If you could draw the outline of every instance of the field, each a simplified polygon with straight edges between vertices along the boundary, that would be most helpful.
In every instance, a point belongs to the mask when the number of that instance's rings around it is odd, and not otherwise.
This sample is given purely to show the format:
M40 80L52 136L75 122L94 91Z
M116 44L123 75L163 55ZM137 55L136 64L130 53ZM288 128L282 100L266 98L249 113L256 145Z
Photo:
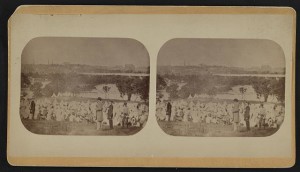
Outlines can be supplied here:
M234 126L230 125L212 124L213 123L208 124L204 123L180 122L178 122L170 121L171 122L164 121L157 121L162 130L166 133L170 135L177 136L192 136L213 137L262 137L269 136L275 133L278 129L272 128L261 129L255 128L251 128L251 131L247 132L245 127L241 127L239 128L239 132L235 132L233 131L233 127Z
M31 132L36 134L55 135L110 135L119 136L128 135L132 135L140 131L143 128L133 127L126 129L128 128L121 128L120 126L116 126L111 130L110 131L109 126L105 125L102 130L96 130L96 124L94 123L79 123L63 121L62 122L54 121L31 120L30 120L22 120L22 122L27 130L31 131Z

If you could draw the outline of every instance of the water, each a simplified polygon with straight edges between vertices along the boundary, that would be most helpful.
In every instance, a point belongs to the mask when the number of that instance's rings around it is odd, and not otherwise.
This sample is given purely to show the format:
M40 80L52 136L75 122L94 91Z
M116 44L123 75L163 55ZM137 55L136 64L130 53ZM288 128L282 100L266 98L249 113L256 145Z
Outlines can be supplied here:
M234 77L232 76L247 77L277 77L275 78L281 77L285 77L285 75L283 74L214 74L212 75L221 76L230 76Z
M145 73L80 73L78 74L91 75L96 75L109 76L113 75L124 76L149 76L149 74Z

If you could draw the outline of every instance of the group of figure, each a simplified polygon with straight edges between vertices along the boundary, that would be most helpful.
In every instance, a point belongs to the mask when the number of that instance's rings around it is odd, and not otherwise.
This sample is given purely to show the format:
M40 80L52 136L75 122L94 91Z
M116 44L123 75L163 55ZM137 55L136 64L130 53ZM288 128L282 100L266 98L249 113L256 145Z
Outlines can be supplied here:
M58 121L64 121L80 123L96 123L96 129L98 130L102 129L104 125L108 125L111 130L116 126L121 126L122 128L126 128L134 126L137 127L143 127L147 121L148 115L148 106L144 104L138 103L128 102L116 102L104 100L98 97L97 101L74 101L60 100L49 98L30 99L26 99L22 98L21 100L20 109L21 119L35 120Z
M235 99L228 103L228 100L221 103L209 102L202 102L198 100L184 101L186 100L177 100L164 102L159 100L157 101L156 114L157 120L162 121L179 121L207 123L212 123L222 125L233 125L233 131L240 131L240 126L245 126L247 131L250 131L250 127L256 127L262 129L267 127L278 128L282 123L284 119L284 106L279 104L263 103L253 103L242 101L242 102L237 99Z

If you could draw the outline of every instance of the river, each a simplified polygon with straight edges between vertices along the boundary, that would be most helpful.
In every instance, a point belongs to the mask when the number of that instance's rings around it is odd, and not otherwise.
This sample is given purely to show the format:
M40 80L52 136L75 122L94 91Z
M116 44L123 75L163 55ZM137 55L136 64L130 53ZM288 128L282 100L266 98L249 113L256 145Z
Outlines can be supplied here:
M212 75L221 76L229 76L236 77L234 76L243 77L277 77L275 78L281 77L285 77L285 75L283 74L214 74Z
M149 74L145 73L80 73L78 74L91 75L99 75L106 76L104 75L109 76L113 75L124 76L149 76Z

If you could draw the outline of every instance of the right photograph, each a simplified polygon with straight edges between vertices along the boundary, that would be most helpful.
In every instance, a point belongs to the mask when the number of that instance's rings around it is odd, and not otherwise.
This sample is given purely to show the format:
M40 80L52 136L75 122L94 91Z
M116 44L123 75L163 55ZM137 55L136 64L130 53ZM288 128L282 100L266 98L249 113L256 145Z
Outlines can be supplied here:
M282 47L272 40L260 39L217 39L195 38L176 38L168 41L162 46L158 54L157 62L156 111L156 115L157 121L161 129L167 134L174 136L209 137L264 137L269 136L277 132L284 121L285 113L285 56Z

